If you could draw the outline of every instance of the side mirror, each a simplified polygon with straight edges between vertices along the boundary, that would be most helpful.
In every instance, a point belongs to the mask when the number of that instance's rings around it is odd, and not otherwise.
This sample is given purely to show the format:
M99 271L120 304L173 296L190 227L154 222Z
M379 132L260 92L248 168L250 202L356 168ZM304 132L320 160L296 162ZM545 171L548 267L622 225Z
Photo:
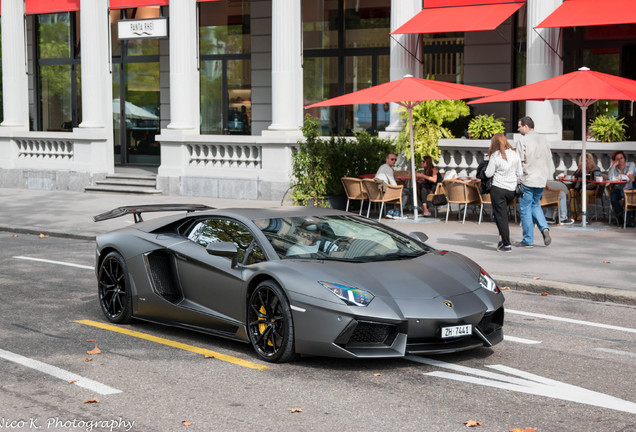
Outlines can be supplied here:
M424 243L428 240L428 236L422 232L411 232L409 235L414 238L418 240L423 243Z
M237 261L238 250L236 246L233 242L210 242L206 248L207 253L213 256L225 257L230 259L232 262L232 267L236 267Z

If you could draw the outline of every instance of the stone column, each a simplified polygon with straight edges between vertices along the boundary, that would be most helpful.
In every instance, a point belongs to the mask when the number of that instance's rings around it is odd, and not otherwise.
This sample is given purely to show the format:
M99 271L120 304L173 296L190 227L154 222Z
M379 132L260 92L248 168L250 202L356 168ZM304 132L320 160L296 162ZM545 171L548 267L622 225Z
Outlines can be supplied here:
M167 128L177 130L189 130L196 133L199 129L199 77L197 68L198 50L197 38L198 24L196 17L196 0L170 0L169 9L169 38L170 60L170 122Z
M272 123L267 129L273 132L299 134L304 115L303 100L302 44L302 21L300 0L272 0Z
M112 125L111 117L112 107L112 78L109 72L109 37L108 0L81 0L80 17L81 45L82 50L81 57L82 122L78 127L83 128L104 128L106 124L110 129Z
M559 37L559 28L533 29L558 7L563 2L559 0L528 0L526 4L527 12L527 50L526 73L526 85L560 75L563 71L563 62L554 51L562 53ZM553 135L560 140L562 133L562 100L555 100L551 101L526 101L526 114L532 118L535 124L535 130L540 133Z
M414 34L410 35L392 35L390 42L390 80L393 81L401 78L408 74L418 78L421 77L421 69L420 64L417 58L421 58L421 46L417 43L419 35ZM394 31L420 12L422 8L422 0L391 0L391 15L390 30ZM399 115L397 104L392 103L390 110L390 124L385 130L389 132L400 132L403 128L402 121Z
M15 128L21 130L28 130L29 126L28 98L28 75L25 48L26 44L25 33L24 0L2 0L1 5L2 61L2 72L3 106L4 120L0 126Z

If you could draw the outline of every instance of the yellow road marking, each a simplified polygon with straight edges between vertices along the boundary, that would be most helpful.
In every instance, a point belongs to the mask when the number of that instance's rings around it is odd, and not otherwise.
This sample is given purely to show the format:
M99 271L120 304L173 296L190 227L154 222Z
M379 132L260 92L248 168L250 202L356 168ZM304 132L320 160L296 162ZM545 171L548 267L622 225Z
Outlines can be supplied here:
M245 367L258 370L268 370L268 366L258 364L238 358L190 345L132 330L130 330L115 326L90 320L76 320L75 322L127 335L169 346L203 355L211 356L217 359Z

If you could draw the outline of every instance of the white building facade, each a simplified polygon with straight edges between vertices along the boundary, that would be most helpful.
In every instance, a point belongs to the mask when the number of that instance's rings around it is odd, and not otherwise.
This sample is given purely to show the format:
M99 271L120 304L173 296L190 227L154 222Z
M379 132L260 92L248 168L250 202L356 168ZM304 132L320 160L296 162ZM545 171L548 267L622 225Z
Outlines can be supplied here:
M581 60L597 59L585 53L617 43L599 37L589 47L577 32L532 28L561 4L561 0L530 0L492 31L457 32L444 34L388 35L422 10L442 0L46 0L1 0L0 7L2 35L2 122L0 126L0 187L79 191L124 167L144 167L156 172L158 189L168 195L281 200L290 186L291 150L300 138L305 105L410 74L504 90L557 75ZM559 101L474 106L474 114L491 113L506 119L507 132L516 132L516 118L524 113L533 116L539 131L551 136L560 171L576 169L577 144L575 110ZM360 130L394 135L402 126L396 107L360 105L307 112L319 118L324 135ZM442 166L471 174L488 143L469 140L442 141ZM612 150L623 149L634 159L634 142L605 145L590 143L589 148L606 168ZM616 73L633 79L628 45L636 40L636 34L626 29ZM577 46L575 59L564 54L564 40ZM631 105L608 106L620 115L631 114Z

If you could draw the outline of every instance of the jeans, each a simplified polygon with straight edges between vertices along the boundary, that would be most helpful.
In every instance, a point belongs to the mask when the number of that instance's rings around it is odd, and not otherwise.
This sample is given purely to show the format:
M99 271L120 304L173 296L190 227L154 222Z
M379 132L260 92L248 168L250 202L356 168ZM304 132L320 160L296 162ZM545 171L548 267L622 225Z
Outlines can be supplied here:
M523 231L523 242L530 245L534 245L534 226L535 222L541 232L548 228L548 226L543 211L539 204L544 188L530 187L522 184L524 195L519 198L519 202L521 218L521 222Z

